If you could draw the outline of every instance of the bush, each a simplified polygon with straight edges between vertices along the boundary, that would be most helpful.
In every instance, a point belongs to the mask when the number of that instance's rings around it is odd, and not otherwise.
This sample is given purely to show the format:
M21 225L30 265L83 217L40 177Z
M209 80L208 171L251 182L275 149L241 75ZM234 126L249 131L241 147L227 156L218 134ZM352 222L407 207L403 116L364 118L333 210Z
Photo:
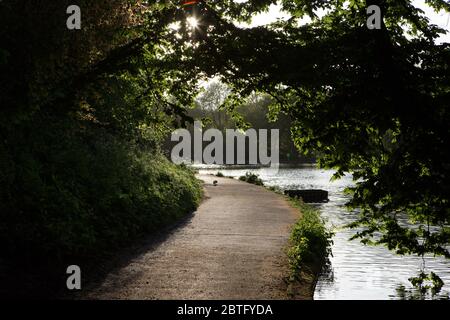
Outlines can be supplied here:
M242 181L257 185L262 186L264 186L264 184L262 180L260 179L258 175L248 172L243 176L239 177L239 180Z
M224 174L223 173L219 171L216 175L218 177L224 177Z
M45 122L47 127L30 135L17 134L10 139L15 144L0 143L0 181L2 185L0 192L0 240L2 244L1 256L10 258L31 259L36 263L44 261L56 266L58 262L88 259L100 256L130 243L139 236L152 232L194 210L198 205L201 198L201 185L190 169L172 164L156 150L147 150L129 141L122 141L100 129L77 134L75 130L61 129L57 123ZM15 132L27 132L22 129Z
M291 245L288 251L288 255L291 268L292 277L297 279L303 270L310 271L313 269L319 269L323 264L331 253L332 237L332 232L328 231L323 220L320 216L320 212L311 206L304 203L300 200L291 200L291 202L300 209L302 216L294 226L291 235Z

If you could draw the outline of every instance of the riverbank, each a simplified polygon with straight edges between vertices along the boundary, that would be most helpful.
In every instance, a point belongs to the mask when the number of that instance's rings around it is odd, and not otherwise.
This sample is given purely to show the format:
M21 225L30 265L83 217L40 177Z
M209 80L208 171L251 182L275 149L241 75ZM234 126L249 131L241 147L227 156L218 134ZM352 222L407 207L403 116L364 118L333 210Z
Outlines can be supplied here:
M290 271L286 250L292 227L299 217L299 211L291 206L283 196L272 192L262 187L249 184L233 179L203 175L199 177L204 181L205 199L193 216L165 237L164 241L141 249L142 253L124 265L111 272L102 282L94 285L84 297L90 299L289 299L287 276ZM300 299L311 299L313 293L305 283L303 291L294 297Z
M290 197L289 202L301 212L301 217L292 228L290 240L290 245L287 253L289 260L291 272L289 280L290 282L289 291L294 297L298 290L303 290L303 284L306 283L310 286L313 298L316 285L322 270L329 261L329 257L332 253L332 240L333 232L327 228L324 220L321 216L320 211L312 206L305 203L300 199Z

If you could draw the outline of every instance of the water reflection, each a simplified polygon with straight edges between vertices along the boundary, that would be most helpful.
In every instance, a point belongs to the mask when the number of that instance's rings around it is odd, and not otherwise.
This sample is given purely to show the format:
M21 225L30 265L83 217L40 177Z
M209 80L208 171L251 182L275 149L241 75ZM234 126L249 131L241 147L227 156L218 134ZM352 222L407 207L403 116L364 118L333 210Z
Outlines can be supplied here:
M329 191L329 203L317 204L328 224L335 229L333 249L333 255L330 259L330 269L321 275L317 284L314 299L403 299L418 298L417 291L412 290L408 278L416 275L422 264L422 259L414 256L400 256L394 254L383 247L366 246L357 241L347 241L356 231L343 228L343 226L355 220L358 212L348 212L343 205L349 200L343 191L347 187L352 185L352 178L348 176L333 182L329 182L334 171L318 169L310 165L298 168L281 168L277 171L268 168L252 169L219 169L224 175L236 177L243 175L249 171L259 175L267 186L277 186L283 189L294 189L298 188L321 189ZM446 284L435 298L447 298L450 290L450 262L443 258L425 257L426 268L437 273ZM218 169L211 168L199 170L202 173L217 173Z

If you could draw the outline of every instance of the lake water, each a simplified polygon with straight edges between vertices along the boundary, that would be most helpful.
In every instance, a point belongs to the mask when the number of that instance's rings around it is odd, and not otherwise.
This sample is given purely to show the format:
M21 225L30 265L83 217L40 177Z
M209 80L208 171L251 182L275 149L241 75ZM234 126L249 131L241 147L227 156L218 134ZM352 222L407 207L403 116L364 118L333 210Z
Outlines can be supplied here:
M199 173L214 174L220 171L226 176L238 177L243 175L247 172L257 173L267 186L277 186L283 189L323 189L329 192L329 203L314 205L319 208L328 225L335 230L334 243L332 248L333 256L329 258L331 263L319 278L313 299L400 299L407 298L416 293L412 290L408 278L416 275L423 263L421 258L413 256L399 256L380 246L365 246L357 240L351 241L347 240L356 232L342 227L357 218L357 212L349 212L344 206L349 197L343 193L345 188L352 185L352 178L348 176L333 182L329 182L334 171L318 169L311 165L293 168L280 168L277 172L269 168L251 169L233 169L201 168ZM450 261L443 258L425 257L426 270L433 271L439 275L446 284L436 298L447 298L450 291Z

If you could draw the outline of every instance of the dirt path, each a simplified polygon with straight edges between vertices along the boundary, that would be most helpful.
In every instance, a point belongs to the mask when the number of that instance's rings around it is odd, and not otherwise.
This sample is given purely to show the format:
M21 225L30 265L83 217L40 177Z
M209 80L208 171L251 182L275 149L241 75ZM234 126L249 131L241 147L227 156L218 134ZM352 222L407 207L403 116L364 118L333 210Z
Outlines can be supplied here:
M86 298L107 299L287 299L286 286L283 280L287 273L287 261L284 249L288 240L290 227L298 217L298 211L291 208L282 197L263 188L227 178L218 178L211 176L199 176L205 183L205 194L206 198L197 211L183 226L175 229L164 241L142 253L126 265L110 273L101 284L89 292ZM218 180L218 185L213 187L213 180Z

